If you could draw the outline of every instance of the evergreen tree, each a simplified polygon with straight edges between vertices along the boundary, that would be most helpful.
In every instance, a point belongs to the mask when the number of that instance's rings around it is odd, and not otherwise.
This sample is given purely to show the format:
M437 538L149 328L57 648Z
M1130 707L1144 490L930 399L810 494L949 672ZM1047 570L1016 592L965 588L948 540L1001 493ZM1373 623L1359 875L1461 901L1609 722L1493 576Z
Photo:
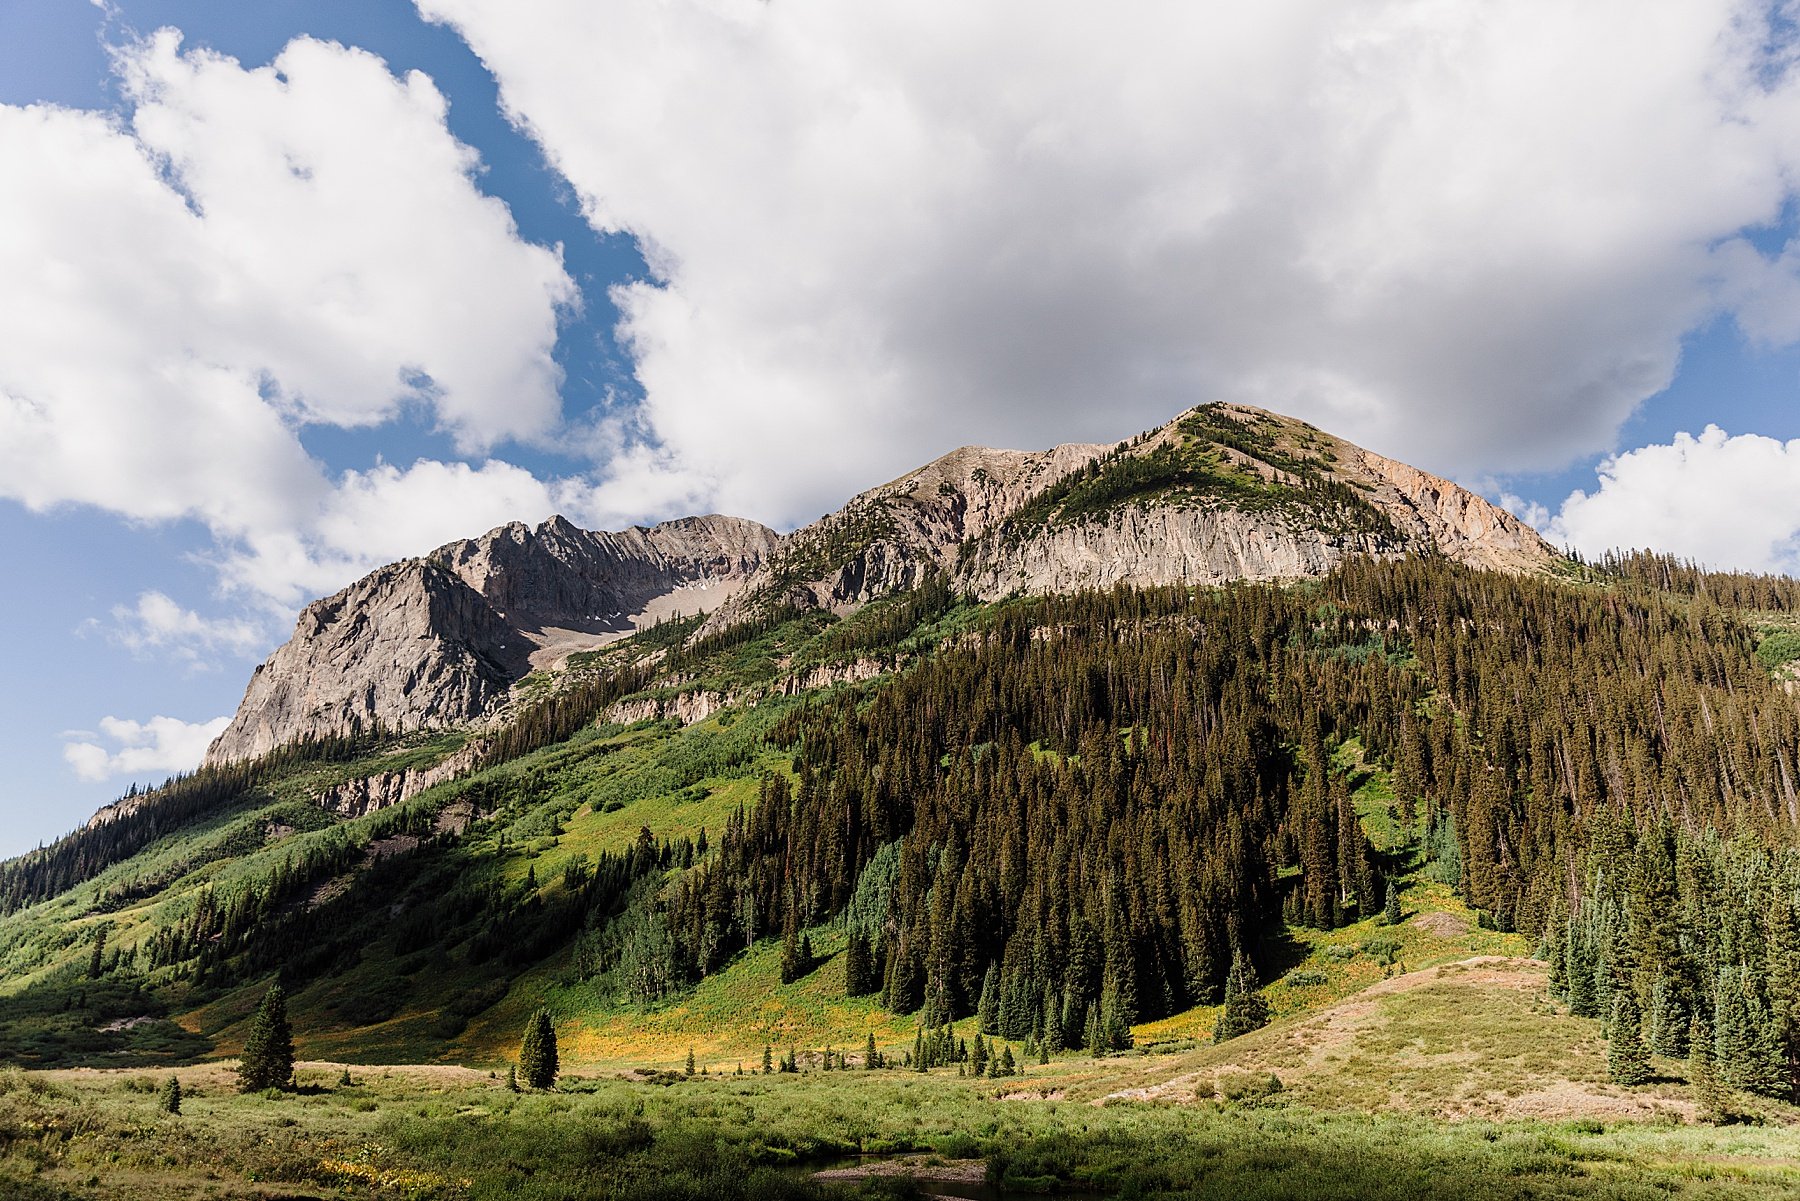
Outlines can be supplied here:
M849 937L845 958L846 995L853 997L867 995L878 990L879 982L873 969L873 961L868 936L859 928L853 928Z
M873 1033L871 1029L867 1035L864 1053L864 1070L874 1070L878 1065L878 1054Z
M511 1092L516 1093L520 1091L516 1066L509 1064L506 1082L506 1088Z
M1597 1017L1601 1012L1596 991L1596 972L1591 949L1578 921L1572 920L1567 927L1565 980L1567 989L1567 999L1572 1016Z
M1800 926L1786 897L1777 897L1771 904L1766 922L1767 940L1766 989L1770 1004L1772 1024L1771 1036L1782 1068L1781 1077L1784 1093L1790 1100L1800 1096Z
M1688 1037L1692 1017L1677 988L1666 978L1659 977L1652 988L1651 1005L1651 1048L1656 1054L1672 1058L1684 1058L1688 1051Z
M109 923L103 921L95 929L87 975L88 979L97 979L103 974L104 954L108 932Z
M238 1069L240 1091L250 1093L275 1088L285 1089L291 1085L294 1067L294 1048L285 1003L285 992L277 981L266 992L252 1021Z
M1630 1087L1648 1083L1652 1078L1651 1066L1642 1033L1641 1013L1630 987L1621 987L1616 992L1608 1034L1608 1071L1612 1082Z
M780 963L780 979L783 984L791 984L800 978L804 973L801 960L801 953L797 926L790 917L783 939Z
M762 1059L762 1074L766 1075L771 1074L773 1070L772 1055L772 1045L765 1044Z
M1730 1112L1727 1093L1719 1080L1714 1061L1714 1034L1709 1024L1702 1019L1696 1018L1689 1035L1688 1075L1692 1097L1699 1110L1702 1119L1716 1124L1728 1119Z
M1240 947L1234 958L1233 966L1227 979L1223 1006L1216 1023L1213 1038L1216 1044L1249 1032L1267 1024L1269 1017L1267 1004L1258 990L1258 981L1254 969Z
M1397 884L1391 880L1387 883L1385 904L1382 915L1382 925L1397 926L1402 920L1402 909Z
M694 1049L690 1046L687 1053L685 1068L685 1075L690 1078L694 1076L696 1071L696 1062Z
M998 964L990 963L985 974L977 1008L978 1022L978 1031L988 1034L998 1033L1000 1018L1000 1002L999 969Z
M540 1008L529 1020L523 1034L519 1058L518 1071L524 1086L534 1089L546 1090L552 1088L559 1073L559 1061L555 1029L547 1008Z
M172 1074L158 1092L158 1107L162 1112L172 1115L179 1115L181 1111L182 1091L178 1078Z

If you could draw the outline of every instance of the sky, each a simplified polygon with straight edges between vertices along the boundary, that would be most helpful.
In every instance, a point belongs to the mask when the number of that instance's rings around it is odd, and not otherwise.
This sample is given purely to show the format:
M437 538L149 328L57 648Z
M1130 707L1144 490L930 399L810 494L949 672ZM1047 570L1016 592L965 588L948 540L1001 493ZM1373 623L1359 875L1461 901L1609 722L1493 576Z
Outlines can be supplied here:
M125 790L193 767L301 606L383 563L506 523L563 514L595 529L721 511L791 528L952 447L1119 440L1211 399L1282 410L1482 491L1582 553L1646 545L1719 567L1800 572L1800 29L1794 4L1529 0L1276 0L1240 7L1139 0L1101 7L1058 0L414 0L9 0L0 7L0 541L10 569L0 617L10 635L0 710L0 856L52 839Z

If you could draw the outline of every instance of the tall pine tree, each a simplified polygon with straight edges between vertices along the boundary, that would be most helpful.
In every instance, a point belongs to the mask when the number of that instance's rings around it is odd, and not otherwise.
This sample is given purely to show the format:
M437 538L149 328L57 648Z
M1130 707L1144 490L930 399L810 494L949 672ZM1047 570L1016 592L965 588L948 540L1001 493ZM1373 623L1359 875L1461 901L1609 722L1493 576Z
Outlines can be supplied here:
M1213 1038L1216 1044L1249 1032L1267 1024L1269 1017L1267 1004L1258 990L1258 982L1255 971L1243 951L1239 949L1235 954L1233 965L1227 979L1223 1006L1216 1023Z
M540 1008L528 1021L522 1038L518 1069L521 1080L525 1086L536 1089L551 1089L559 1073L559 1059L555 1029L547 1008Z
M1641 1012L1631 988L1621 987L1616 991L1608 1034L1608 1071L1612 1082L1627 1086L1638 1086L1649 1082L1652 1078L1649 1054L1643 1039Z
M291 1085L294 1071L294 1047L285 1002L285 992L277 981L266 992L252 1021L238 1070L240 1091L247 1093L276 1088L285 1089Z

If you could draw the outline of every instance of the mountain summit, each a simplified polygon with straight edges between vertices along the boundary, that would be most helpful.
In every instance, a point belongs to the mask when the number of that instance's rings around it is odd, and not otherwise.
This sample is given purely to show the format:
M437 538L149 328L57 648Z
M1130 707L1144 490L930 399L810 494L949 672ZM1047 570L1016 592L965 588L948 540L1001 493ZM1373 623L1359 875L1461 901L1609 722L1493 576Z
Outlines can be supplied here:
M965 447L854 498L845 507L793 533L708 625L720 629L770 601L844 611L943 570L958 589L989 600L1013 593L1046 594L1100 588L1307 578L1323 575L1348 556L1435 553L1470 567L1516 572L1546 569L1558 554L1527 524L1464 488L1286 417L1245 405L1215 403L1189 410L1164 426L1112 447L1073 444L1035 453Z
M668 615L714 609L743 584L777 544L775 532L753 521L713 514L606 534L584 530L557 516L534 528L516 522L379 570L302 610L293 637L255 671L234 719L208 749L207 763L251 759L287 742L381 725L397 731L465 724L487 717L504 702L513 684L535 669L553 667L573 652L604 646Z
M1286 417L1247 406L1218 403L1191 409L1161 428L1113 446L1065 445L1040 453L965 447L855 497L842 508L782 538L755 522L723 516L689 518L616 533L591 533L557 517L534 529L517 522L377 571L302 611L294 636L256 671L234 720L208 751L209 764L251 758L288 742L379 725L398 731L464 725L492 716L527 673L559 667L571 652L596 649L674 613L711 613L704 630L712 633L779 607L847 611L941 573L955 589L989 600L1009 594L1318 577L1352 556L1436 554L1476 568L1521 572L1547 569L1557 555L1528 525L1459 486Z

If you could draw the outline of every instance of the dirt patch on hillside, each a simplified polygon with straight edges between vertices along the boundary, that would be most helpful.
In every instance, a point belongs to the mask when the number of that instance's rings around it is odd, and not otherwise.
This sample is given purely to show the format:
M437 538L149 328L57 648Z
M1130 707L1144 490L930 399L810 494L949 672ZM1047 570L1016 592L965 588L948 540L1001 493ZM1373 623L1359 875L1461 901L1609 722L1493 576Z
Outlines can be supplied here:
M1276 1076L1282 1096L1316 1108L1421 1112L1449 1118L1690 1118L1694 1110L1677 1084L1625 1090L1607 1082L1600 1023L1571 1017L1548 999L1548 967L1531 959L1479 956L1383 980L1310 1018L1269 1028L1187 1056L1161 1081L1116 1084L1102 1100L1195 1101L1243 1091L1231 1082Z
M1448 913L1440 912L1432 912L1419 915L1410 922L1412 926L1440 938L1451 939L1467 936L1471 928L1467 921Z

